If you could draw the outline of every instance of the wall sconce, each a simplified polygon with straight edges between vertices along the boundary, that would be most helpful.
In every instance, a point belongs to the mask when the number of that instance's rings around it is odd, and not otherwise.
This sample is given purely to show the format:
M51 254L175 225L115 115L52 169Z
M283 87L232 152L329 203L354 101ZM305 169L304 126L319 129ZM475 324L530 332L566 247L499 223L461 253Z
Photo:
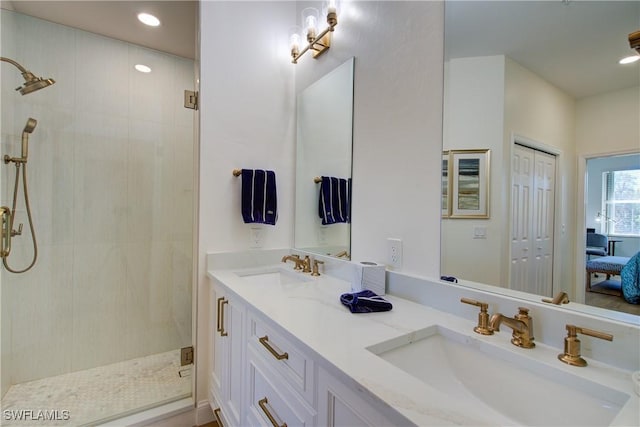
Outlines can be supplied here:
M318 10L314 8L306 8L302 11L303 23L302 31L299 27L295 27L291 30L290 43L292 63L296 64L298 59L308 51L312 51L312 56L316 58L323 53L330 47L332 33L337 23L338 7L338 0L329 0L324 3L323 10L323 14L326 15L326 21L328 25L322 32L318 33ZM300 51L300 43L302 39L306 40L307 45Z

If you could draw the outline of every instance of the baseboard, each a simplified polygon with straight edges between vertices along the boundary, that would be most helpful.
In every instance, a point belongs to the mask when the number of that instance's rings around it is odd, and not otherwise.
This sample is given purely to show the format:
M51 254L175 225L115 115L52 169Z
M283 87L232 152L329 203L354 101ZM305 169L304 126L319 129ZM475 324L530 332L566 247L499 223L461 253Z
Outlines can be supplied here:
M192 398L187 398L125 417L108 422L99 425L99 427L142 427L146 426L161 427L191 427L196 425L196 409Z
M197 426L203 425L211 422L215 420L214 414L212 409L207 400L203 400L198 402L196 410L196 417L195 421Z

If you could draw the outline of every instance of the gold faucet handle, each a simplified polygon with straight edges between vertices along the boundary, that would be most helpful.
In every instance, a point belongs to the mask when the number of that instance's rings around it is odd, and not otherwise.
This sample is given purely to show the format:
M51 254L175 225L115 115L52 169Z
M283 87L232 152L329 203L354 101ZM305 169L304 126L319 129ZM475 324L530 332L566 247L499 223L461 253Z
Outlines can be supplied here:
M567 324L566 327L568 333L566 338L564 340L564 353L558 355L558 359L565 363L570 364L568 365L583 367L587 365L586 360L581 357L581 346L580 341L577 337L578 333L609 341L613 341L613 335L598 331L569 324Z
M307 255L306 255L302 263L303 268L302 272L305 273L310 273L311 271L311 260L309 256Z
M313 262L313 266L311 276L320 276L319 270L319 266L320 264L324 264L324 261L320 261L316 259L314 259Z
M480 307L480 311L478 317L478 322L477 326L473 330L477 333L483 335L491 335L494 333L493 329L489 327L489 316L487 311L488 309L488 303L482 302L475 300L467 298L460 298L462 303L468 304Z
M578 333L609 341L613 341L613 335L607 333L594 330L573 325L565 325L568 332L568 337L576 337Z

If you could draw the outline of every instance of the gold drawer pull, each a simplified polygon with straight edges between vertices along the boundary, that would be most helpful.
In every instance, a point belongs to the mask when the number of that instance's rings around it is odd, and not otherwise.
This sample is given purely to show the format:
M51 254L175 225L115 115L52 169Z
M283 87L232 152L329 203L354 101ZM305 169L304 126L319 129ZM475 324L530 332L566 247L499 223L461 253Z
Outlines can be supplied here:
M265 335L264 337L260 337L259 340L262 345L278 360L288 359L288 354L287 352L280 354L269 344L268 340L268 336Z
M260 407L274 427L287 427L287 423L279 424L278 424L275 418L271 413L267 407L268 402L267 397L264 398L258 401L258 403Z
M222 409L218 408L213 411L217 423L219 427L224 427L224 425L222 422L220 415L221 410Z
M220 336L227 336L228 334L224 329L224 304L228 304L228 300L223 297L217 299L217 332L220 332Z
M224 299L224 297L221 297L217 299L217 332L222 332L221 321L221 303Z

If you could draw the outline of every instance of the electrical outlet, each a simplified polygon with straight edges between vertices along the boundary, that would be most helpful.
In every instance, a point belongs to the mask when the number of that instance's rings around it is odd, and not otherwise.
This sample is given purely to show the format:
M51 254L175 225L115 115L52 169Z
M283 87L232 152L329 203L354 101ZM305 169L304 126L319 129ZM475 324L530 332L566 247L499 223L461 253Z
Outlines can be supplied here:
M388 245L388 264L395 268L401 268L402 264L402 239L389 238L387 239Z
M263 244L263 238L264 230L260 228L251 228L250 231L250 240L249 244L250 248L261 248Z
M321 226L318 230L318 243L321 245L325 245L327 242L327 227L325 226Z

